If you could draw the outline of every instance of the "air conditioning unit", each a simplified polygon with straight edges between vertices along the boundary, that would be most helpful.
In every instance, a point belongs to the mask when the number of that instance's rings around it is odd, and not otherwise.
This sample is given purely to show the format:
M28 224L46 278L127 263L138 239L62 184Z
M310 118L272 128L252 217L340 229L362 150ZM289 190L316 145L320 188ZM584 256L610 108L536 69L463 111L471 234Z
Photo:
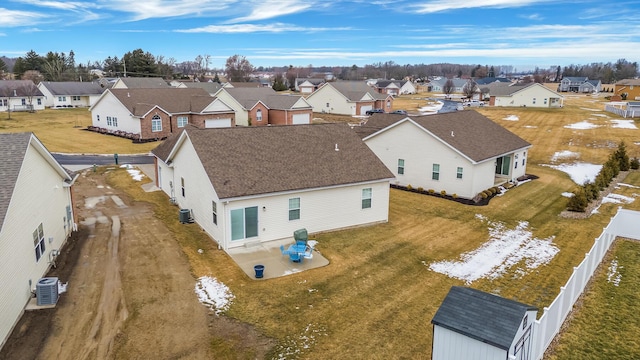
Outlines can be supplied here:
M58 277L46 277L39 280L36 285L36 292L37 304L38 306L49 305L56 305L58 298Z

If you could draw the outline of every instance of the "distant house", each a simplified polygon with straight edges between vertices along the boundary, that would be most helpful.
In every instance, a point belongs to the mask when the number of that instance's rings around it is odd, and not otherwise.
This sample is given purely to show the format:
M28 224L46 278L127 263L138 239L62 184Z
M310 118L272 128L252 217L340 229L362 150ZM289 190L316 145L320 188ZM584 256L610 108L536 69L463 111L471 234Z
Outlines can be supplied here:
M564 77L560 82L558 87L558 91L563 92L571 92L588 93L597 92L601 91L601 85L602 85L600 80L589 80L588 77Z
M514 84L510 84L495 83L487 86L489 89L490 105L494 106L513 107L528 107L551 108L559 108L563 106L563 96L552 90L538 83Z
M459 197L471 199L483 191L510 181L515 181L526 173L526 160L531 144L475 111L469 110L449 113L421 116L409 116L390 114L375 114L366 123L354 129L395 176L394 184L416 188L430 189L438 193L444 190L449 195L455 194Z
M0 295L0 346L4 344L21 316L35 289L39 279L47 273L58 253L74 229L74 218L71 187L75 179L58 163L33 133L1 133L0 138L0 172L2 180L2 189L0 189L0 281L2 288Z
M386 112L391 111L393 102L393 96L379 93L370 86L363 82L357 81L339 81L326 83L313 93L307 97L307 101L312 105L314 112L323 113L329 113L356 116L361 116L366 115L366 111L376 108L382 109Z
M189 126L178 136L171 137L152 151L156 159L156 184L182 209L187 209L195 222L225 250L256 243L288 238L298 229L306 228L310 233L340 229L384 222L388 221L389 181L393 176L384 165L346 124L332 123L311 125L201 129Z
M453 82L453 86L452 93L462 93L464 87L467 83L469 79L458 79L460 78L449 79L442 77L443 78L435 79L430 81L428 87L428 91L433 92L443 92L445 84L446 84L447 80L451 80Z
M503 77L483 77L485 78L481 78L475 79L475 81L478 86L485 85L493 83L512 83L510 82L512 81L507 78Z
M112 86L113 89L130 89L143 88L147 89L160 88L168 88L171 86L164 79L156 77L123 77L116 79Z
M215 82L176 82L175 87L180 88L199 88L203 89L208 92L211 96L215 96L215 95L223 86L222 84Z
M106 89L98 83L94 82L55 82L43 81L38 84L38 88L44 95L44 101L45 107L55 108L76 107L89 107L95 103L100 96Z
M236 117L236 124L240 126L290 125L307 124L311 123L312 111L311 105L301 95L281 94L268 87L254 87L227 88L223 87L214 95L227 104L235 111Z
M417 92L416 88L411 81L403 80L378 80L372 85L378 93L390 95L413 94Z
M221 100L211 96L203 89L195 89L166 87L168 88L154 88L110 89L106 91L90 109L92 118L92 130L121 136L142 141L163 139L174 133L178 132L188 124L203 128L235 126L235 111Z
M640 79L624 79L619 81L614 84L614 94L622 97L627 100L640 100Z
M536 319L537 309L535 307L470 288L465 287L453 286L445 298L431 321L433 328L432 360L505 360L509 359L530 360L536 360L531 356L533 336L533 324Z
M43 110L45 109L44 100L44 95L31 80L0 80L0 111L30 111Z
M303 94L310 94L316 90L327 81L323 78L296 78L295 83L295 90Z

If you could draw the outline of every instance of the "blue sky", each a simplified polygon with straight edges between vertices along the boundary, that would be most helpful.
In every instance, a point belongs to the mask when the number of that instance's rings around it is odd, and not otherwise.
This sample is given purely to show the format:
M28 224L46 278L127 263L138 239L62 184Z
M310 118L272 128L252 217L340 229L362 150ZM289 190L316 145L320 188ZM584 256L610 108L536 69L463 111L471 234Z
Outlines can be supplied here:
M14 57L23 56L31 49L44 56L48 51L63 52L75 51L76 62L99 61L140 48L154 55L174 59L178 62L193 60L199 55L211 55L210 68L223 68L226 59L235 54L243 55L255 66L341 66L361 65L390 61L400 64L441 63L512 65L521 71L536 65L542 67L599 62L614 62L622 57L630 61L640 61L640 1L542 0L367 0L339 1L285 0L1 0L0 5L0 56Z

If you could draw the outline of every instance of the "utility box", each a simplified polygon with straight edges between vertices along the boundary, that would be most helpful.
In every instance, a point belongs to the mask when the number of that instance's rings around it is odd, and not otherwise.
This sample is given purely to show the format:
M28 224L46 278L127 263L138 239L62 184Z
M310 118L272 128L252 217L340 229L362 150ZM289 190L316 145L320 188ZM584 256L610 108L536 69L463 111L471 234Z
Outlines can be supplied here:
M37 306L50 305L55 305L58 300L58 277L46 277L39 280L36 285Z
M190 218L191 218L189 209L180 209L179 216L179 221L184 224L185 223L190 223Z

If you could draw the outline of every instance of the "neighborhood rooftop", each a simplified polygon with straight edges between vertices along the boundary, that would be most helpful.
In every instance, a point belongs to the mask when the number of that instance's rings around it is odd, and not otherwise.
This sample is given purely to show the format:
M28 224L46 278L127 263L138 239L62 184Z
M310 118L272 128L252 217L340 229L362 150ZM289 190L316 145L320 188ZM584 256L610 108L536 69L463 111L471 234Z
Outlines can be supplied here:
M145 89L136 88L132 89L113 89L109 90L134 116L142 116L157 105L159 107L170 113L179 113L202 112L206 106L212 103L216 99L208 94L206 91L200 88L161 88Z
M69 96L82 95L98 95L102 94L106 89L97 82L51 82L47 81L42 83L50 91L52 95L61 96L65 95Z
M175 136L188 136L194 147L220 199L239 197L367 182L393 178L393 174L387 168L347 124L332 123L327 124L284 126L201 129L189 126L180 134L173 136L153 150L154 154L166 162L176 141Z
M374 136L378 132L405 119L413 121L426 131L474 162L479 162L509 153L519 149L529 148L531 144L476 111L468 110L448 113L420 116L410 116L390 114L374 114L361 128L356 128L356 132L363 138Z
M31 137L31 133L9 133L7 134L0 134L0 153L4 158L0 165L0 178L2 178L3 183L0 189L0 229L1 231L14 189Z
M528 310L537 310L537 308L515 301L467 287L453 286L432 319L432 324L440 326L508 351L519 328L523 318Z

